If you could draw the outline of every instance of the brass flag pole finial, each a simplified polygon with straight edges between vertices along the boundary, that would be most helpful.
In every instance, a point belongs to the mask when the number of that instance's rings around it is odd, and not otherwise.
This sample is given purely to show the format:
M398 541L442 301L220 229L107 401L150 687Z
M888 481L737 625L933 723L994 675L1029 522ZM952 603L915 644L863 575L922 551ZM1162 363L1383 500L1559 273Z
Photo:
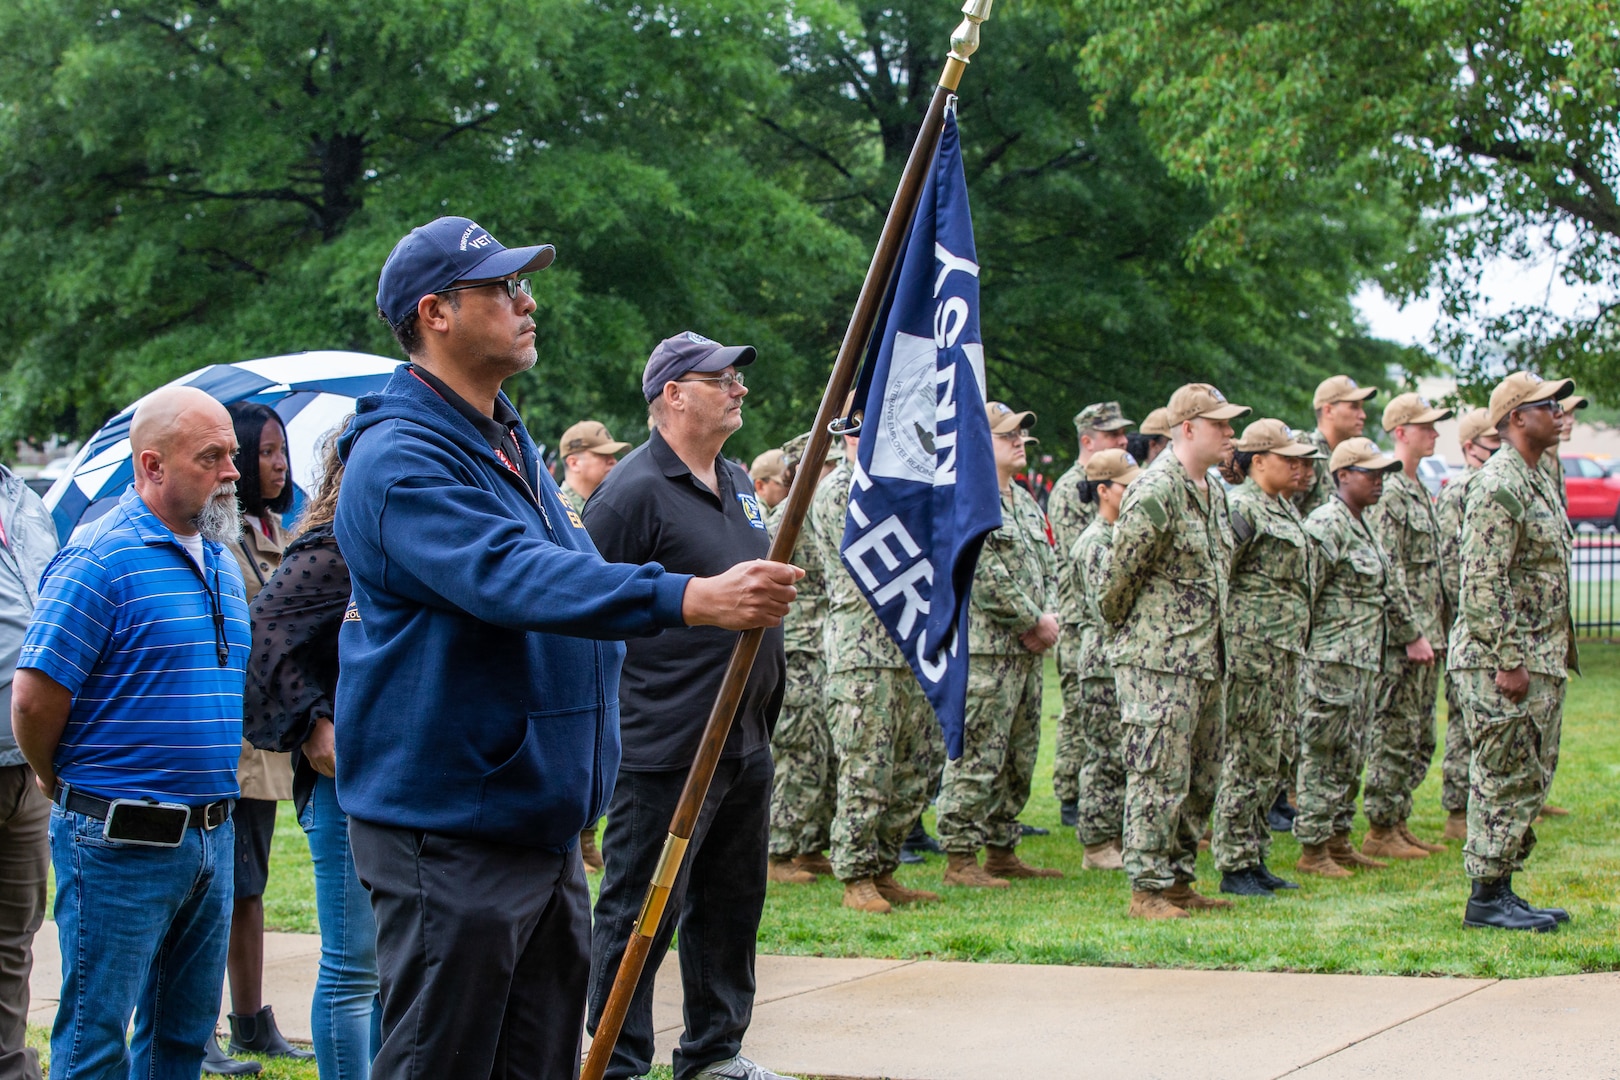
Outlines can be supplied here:
M965 17L951 35L951 49L939 85L953 92L957 89L962 73L980 44L980 24L989 19L994 0L966 0L961 9Z

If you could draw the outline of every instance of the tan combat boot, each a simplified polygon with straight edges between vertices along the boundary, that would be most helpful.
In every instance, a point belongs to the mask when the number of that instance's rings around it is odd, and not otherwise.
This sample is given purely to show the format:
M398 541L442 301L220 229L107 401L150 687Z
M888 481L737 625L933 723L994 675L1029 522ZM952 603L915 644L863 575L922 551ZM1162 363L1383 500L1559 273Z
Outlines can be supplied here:
M597 844L595 826L581 831L580 836L580 852L583 861L589 873L601 872L604 868L604 861Z
M1082 869L1123 871L1124 867L1122 856L1113 841L1097 844L1085 845Z
M1162 892L1154 891L1133 891L1127 917L1147 919L1173 919L1190 917L1188 912L1169 901Z
M1163 893L1164 898L1177 906L1189 911L1228 908L1235 906L1233 901L1202 895L1195 890L1190 883L1179 881Z
M817 877L835 877L833 868L828 857L823 852L812 852L812 853L796 855L792 860L793 865L798 869L806 871Z
M1454 810L1449 812L1448 818L1443 833L1443 839L1450 840L1467 841L1467 819L1466 810Z
M778 856L770 856L768 863L768 881L775 883L790 884L809 884L815 882L815 875L797 867L792 859Z
M907 905L917 903L935 903L941 900L940 895L929 890L913 890L900 885L889 871L875 877L873 882L879 895L893 905Z
M1401 836L1409 845L1420 849L1430 854L1444 853L1448 850L1444 845L1427 842L1416 836L1412 833L1407 823L1403 821L1397 827Z
M1296 871L1301 874L1311 874L1331 878L1351 878L1352 874L1329 855L1327 845L1317 844L1304 844L1302 850L1302 854L1295 867Z
M873 879L869 877L847 882L842 902L844 907L870 914L889 914L892 909L891 904L879 894Z
M1331 858L1341 866L1347 869L1365 868L1370 869L1388 869L1389 863L1369 856L1359 851L1350 844L1348 832L1333 835L1326 847Z
M1397 827L1371 825L1361 847L1362 854L1374 858L1414 860L1427 858L1429 852L1408 843Z
M1009 886L1009 881L989 874L978 862L977 852L965 853L953 853L947 853L948 864L943 879L944 884L949 885L1004 888Z
M1020 859L1013 848L990 845L986 848L985 871L996 877L1006 879L1060 878L1064 876L1060 870L1030 866Z

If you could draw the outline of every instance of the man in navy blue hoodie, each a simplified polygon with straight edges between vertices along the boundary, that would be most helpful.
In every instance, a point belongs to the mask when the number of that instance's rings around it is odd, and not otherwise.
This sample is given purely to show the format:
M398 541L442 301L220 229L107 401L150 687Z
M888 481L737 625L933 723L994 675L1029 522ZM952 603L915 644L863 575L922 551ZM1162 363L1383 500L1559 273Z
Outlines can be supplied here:
M353 579L353 598L342 625L336 723L339 803L349 817L353 858L377 916L384 1039L373 1068L378 1080L564 1077L578 1073L589 943L588 894L576 840L583 825L602 814L619 765L618 684L625 640L685 625L776 626L795 595L793 567L756 559L710 579L605 562L539 462L535 446L500 385L535 363L534 303L525 274L550 265L551 246L506 249L467 218L439 218L402 238L382 270L377 305L412 362L397 371L382 394L363 398L341 445L347 466L334 527Z

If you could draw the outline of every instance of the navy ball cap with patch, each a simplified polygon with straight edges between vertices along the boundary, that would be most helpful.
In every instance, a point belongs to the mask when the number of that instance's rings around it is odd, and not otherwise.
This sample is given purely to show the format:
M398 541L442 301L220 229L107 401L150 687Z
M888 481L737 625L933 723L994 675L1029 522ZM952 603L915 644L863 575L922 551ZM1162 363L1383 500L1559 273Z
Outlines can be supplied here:
M503 278L518 273L543 269L552 263L556 249L549 244L508 249L478 224L465 217L441 217L414 229L398 242L386 262L378 282L377 307L391 326L396 327L416 308L421 298L460 282Z

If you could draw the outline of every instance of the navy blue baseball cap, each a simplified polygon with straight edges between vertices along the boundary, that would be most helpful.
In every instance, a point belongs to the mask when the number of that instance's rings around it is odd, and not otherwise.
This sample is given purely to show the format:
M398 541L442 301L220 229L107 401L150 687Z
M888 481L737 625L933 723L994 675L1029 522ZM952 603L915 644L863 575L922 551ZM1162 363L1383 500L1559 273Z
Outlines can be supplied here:
M707 374L724 370L727 366L742 367L754 362L757 354L754 346L726 346L693 332L688 331L663 340L653 350L645 366L642 381L644 397L650 403L659 397L665 384L693 372Z
M377 306L390 325L396 327L415 309L421 298L463 281L504 278L516 273L544 269L555 259L555 248L549 244L507 249L478 224L464 217L442 217L412 230L396 245L382 269L377 294Z

